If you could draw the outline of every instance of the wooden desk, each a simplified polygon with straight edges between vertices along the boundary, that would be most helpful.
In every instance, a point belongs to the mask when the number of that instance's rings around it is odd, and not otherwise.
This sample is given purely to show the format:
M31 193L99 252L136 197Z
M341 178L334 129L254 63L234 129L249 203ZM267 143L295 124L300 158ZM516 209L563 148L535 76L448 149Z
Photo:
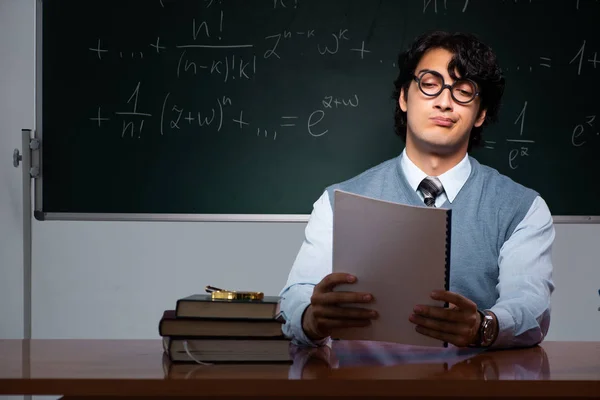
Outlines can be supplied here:
M0 340L0 395L28 394L35 395L98 396L208 396L217 395L240 396L388 396L500 396L511 397L600 396L600 342L546 342L537 347L518 350L484 351L476 349L432 349L379 343L335 341L332 346L314 349L289 347L294 359L293 364L253 365L222 365L170 364L163 356L160 340Z

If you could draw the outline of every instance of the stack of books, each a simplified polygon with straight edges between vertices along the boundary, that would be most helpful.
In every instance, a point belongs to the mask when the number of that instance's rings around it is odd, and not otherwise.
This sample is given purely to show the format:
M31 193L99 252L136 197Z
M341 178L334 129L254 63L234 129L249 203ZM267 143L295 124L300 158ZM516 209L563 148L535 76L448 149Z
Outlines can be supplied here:
M279 296L265 296L259 300L241 300L215 299L209 294L196 294L177 300L175 310L165 310L159 324L159 333L163 340L164 354L173 362L220 363L269 362L292 362L289 352L289 340L283 336L282 325L285 321L279 313Z

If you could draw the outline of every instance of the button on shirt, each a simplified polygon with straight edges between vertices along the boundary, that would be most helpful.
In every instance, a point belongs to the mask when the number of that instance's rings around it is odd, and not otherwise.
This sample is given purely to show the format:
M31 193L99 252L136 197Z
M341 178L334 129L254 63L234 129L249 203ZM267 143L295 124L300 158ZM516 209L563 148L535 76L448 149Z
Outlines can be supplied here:
M499 335L492 347L514 347L531 345L540 342L548 329L550 318L550 295L553 291L551 249L555 234L552 224L552 216L544 200L537 196L526 215L500 250L498 264L500 270L498 286L500 293L509 293L501 296L502 306L497 309L491 308L497 315L499 326ZM333 214L327 190L320 197L313 205L313 211L305 230L305 237L288 277L286 285L280 294L282 298L281 307L288 321L283 328L285 335L292 337L295 344L310 345L322 345L330 339L311 341L305 334L302 328L302 314L309 304L314 286L325 276L332 272ZM436 198L435 207L442 207L446 201L452 203L470 175L471 165L467 154L456 166L438 177L446 190ZM548 285L529 285L526 304L512 300L508 288L503 289L503 276L512 279L524 270L528 269L528 277L523 279L537 279L545 281ZM415 165L403 151L399 158L402 170L411 188L424 198L417 189L421 180L428 176ZM514 331L516 317L523 320L518 325L528 329L521 332ZM523 312L522 307L528 307L527 312Z

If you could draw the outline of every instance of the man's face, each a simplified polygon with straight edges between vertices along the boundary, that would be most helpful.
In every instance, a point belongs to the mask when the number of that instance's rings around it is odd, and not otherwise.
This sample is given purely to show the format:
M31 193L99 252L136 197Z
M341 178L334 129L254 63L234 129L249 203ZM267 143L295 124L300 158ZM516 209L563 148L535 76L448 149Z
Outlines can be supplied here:
M432 97L425 95L419 88L417 82L413 80L409 87L407 100L405 99L404 90L401 91L399 102L400 108L407 113L407 138L406 145L422 151L431 152L442 155L454 154L466 152L470 133L472 128L481 126L485 118L485 110L479 113L480 98L476 97L469 104L462 104L455 101L451 96L450 90L444 89L438 96ZM448 73L448 65L454 55L445 49L437 48L426 52L421 59L415 71L417 78L422 70L431 70L436 71L442 75L445 83L450 85L454 82Z

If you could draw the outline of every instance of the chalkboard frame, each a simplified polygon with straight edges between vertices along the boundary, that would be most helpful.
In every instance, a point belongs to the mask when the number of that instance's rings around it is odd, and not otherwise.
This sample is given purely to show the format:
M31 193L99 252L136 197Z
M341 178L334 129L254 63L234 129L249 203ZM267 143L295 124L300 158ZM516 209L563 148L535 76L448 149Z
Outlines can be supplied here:
M38 169L38 175L34 177L33 189L34 193L34 218L39 221L110 221L201 222L308 222L310 214L199 214L143 213L84 213L62 212L45 212L43 206L43 158L42 154L43 142L42 116L43 104L43 8L44 0L37 0L35 6L35 36L36 40L35 49L36 58L35 73L35 97L36 111L35 116L36 128L33 132L34 138L39 139L40 147L35 153L33 163ZM563 224L600 224L600 215L552 215L554 223Z

